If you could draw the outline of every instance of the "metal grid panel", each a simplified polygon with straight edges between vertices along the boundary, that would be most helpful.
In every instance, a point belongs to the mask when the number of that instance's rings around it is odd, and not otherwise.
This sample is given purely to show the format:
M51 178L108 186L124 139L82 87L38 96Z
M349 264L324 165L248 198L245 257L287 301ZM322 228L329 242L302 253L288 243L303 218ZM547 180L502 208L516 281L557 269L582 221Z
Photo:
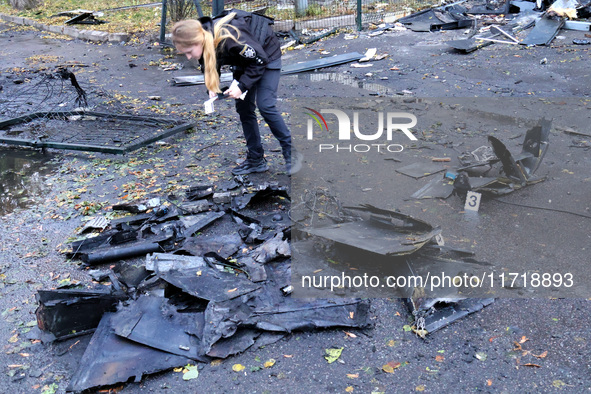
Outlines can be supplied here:
M128 152L192 127L193 126L180 120L165 118L157 118L150 115L143 116L107 92L85 84L79 84L73 73L63 69L53 73L24 75L21 83L9 85L0 93L0 143L15 145L104 152L109 153L124 153Z

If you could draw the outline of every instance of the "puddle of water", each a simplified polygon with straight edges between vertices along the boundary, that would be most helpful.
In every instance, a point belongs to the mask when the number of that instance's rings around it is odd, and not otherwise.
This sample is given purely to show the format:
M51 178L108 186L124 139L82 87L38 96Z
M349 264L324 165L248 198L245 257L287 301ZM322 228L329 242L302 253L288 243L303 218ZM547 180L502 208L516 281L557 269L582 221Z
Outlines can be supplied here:
M382 96L392 96L396 95L396 90L390 88L379 84L360 80L349 74L329 72L328 73L316 72L311 73L301 73L290 76L284 76L283 78L291 77L303 80L308 80L314 82L325 81L336 82L346 86L348 86L360 89L364 89Z
M45 183L47 176L53 174L56 168L55 164L50 163L52 156L31 150L4 148L0 147L0 217L13 211L18 208L27 208L35 204L35 199L43 194L47 187Z

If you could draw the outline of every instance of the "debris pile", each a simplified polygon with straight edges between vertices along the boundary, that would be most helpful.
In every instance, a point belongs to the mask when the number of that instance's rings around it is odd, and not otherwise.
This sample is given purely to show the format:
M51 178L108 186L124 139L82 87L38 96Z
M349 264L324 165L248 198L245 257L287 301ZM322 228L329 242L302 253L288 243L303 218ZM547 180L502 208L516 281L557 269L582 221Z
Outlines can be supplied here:
M45 290L39 291L37 317L45 341L60 340L95 331L67 390L77 392L96 387L126 382L131 378L138 382L143 375L214 358L225 358L252 348L257 348L277 341L293 331L337 327L365 328L369 326L369 300L353 299L304 299L291 297L291 223L286 210L289 205L289 195L285 187L268 183L254 185L243 177L238 177L221 185L201 184L188 189L183 197L154 198L136 203L114 205L113 210L129 212L133 215L114 220L100 233L93 232L72 243L70 257L79 258L89 266L111 262L111 269L88 271L95 280L94 288ZM79 231L86 233L94 228L88 225ZM102 221L98 221L96 228L104 228Z
M520 153L514 156L500 140L492 136L487 137L491 146L482 146L471 152L465 152L458 157L462 166L453 170L447 170L432 163L422 164L418 163L396 170L408 176L424 176L445 171L444 177L437 177L413 194L411 198L417 199L430 198L447 198L454 194L465 199L466 195L470 191L496 196L510 193L523 187L543 181L543 177L536 176L535 174L547 151L549 144L549 135L552 121L542 120L538 124L526 132ZM410 172L412 166L415 172ZM500 162L500 166L495 165Z
M459 51L468 53L494 43L531 46L542 45L549 45L561 29L591 31L591 23L582 19L591 16L591 2L587 0L559 0L552 2L541 1L535 2L511 0L501 1L490 0L483 3L462 1L416 12L399 20L406 28L419 32L429 32L445 30L468 28L469 37L465 39L450 40L446 44ZM577 45L586 45L578 42L583 40L574 39L573 43ZM520 38L515 35L525 31L529 31Z
M468 272L472 275L490 264L474 260L474 253L445 246L440 228L435 228L428 223L397 211L382 209L368 204L359 206L342 208L339 215L329 215L335 225L324 222L313 223L314 209L304 208L297 212L300 221L308 224L298 228L298 237L293 243L294 257L297 261L294 283L304 282L303 277L312 269L315 274L328 269L326 261L341 261L355 271L364 270L368 272L377 267L374 278L388 273L390 278L415 278L404 283L398 281L397 286L387 289L390 295L407 299L409 308L414 318L413 332L422 337L433 332L470 313L476 312L495 300L491 298L471 298L470 290L459 286L429 286L429 273L444 272L452 277ZM343 290L342 296L349 296L356 291L354 286ZM338 293L338 289L331 289Z

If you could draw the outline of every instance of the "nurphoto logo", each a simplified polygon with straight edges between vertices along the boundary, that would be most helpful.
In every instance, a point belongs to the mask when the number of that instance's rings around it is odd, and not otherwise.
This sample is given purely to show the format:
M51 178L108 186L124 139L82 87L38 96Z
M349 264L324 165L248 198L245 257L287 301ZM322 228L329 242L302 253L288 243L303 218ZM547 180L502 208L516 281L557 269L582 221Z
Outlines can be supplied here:
M353 112L353 122L345 112L337 109L322 109L318 111L308 107L303 107L310 112L305 112L309 117L307 124L307 139L311 141L314 140L315 133L314 128L319 129L320 132L329 132L328 124L325 118L322 114L331 114L336 116L338 125L338 142L355 140L376 142L385 138L388 142L392 141L395 132L402 132L410 141L416 141L417 139L413 134L410 129L417 125L417 119L415 115L404 112L381 112L377 113L378 121L377 131L364 130L360 125L360 119L359 112ZM345 152L355 152L362 153L374 150L381 152L385 151L394 153L403 151L404 147L399 144L375 143L346 144L338 143L321 143L318 147L320 152L324 151Z

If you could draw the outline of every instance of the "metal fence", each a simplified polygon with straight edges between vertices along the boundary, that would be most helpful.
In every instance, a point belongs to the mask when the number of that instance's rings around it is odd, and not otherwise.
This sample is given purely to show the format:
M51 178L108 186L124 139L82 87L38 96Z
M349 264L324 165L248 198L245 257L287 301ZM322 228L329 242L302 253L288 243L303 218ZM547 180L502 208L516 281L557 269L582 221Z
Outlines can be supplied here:
M371 23L376 24L393 22L402 17L416 11L430 6L437 5L437 0L167 0L162 3L168 3L169 13L171 8L180 3L193 2L189 16L215 15L225 9L234 8L252 12L256 12L275 18L275 30L287 32L293 29L298 32L309 30L317 30L339 28L354 28L358 30L365 28Z

